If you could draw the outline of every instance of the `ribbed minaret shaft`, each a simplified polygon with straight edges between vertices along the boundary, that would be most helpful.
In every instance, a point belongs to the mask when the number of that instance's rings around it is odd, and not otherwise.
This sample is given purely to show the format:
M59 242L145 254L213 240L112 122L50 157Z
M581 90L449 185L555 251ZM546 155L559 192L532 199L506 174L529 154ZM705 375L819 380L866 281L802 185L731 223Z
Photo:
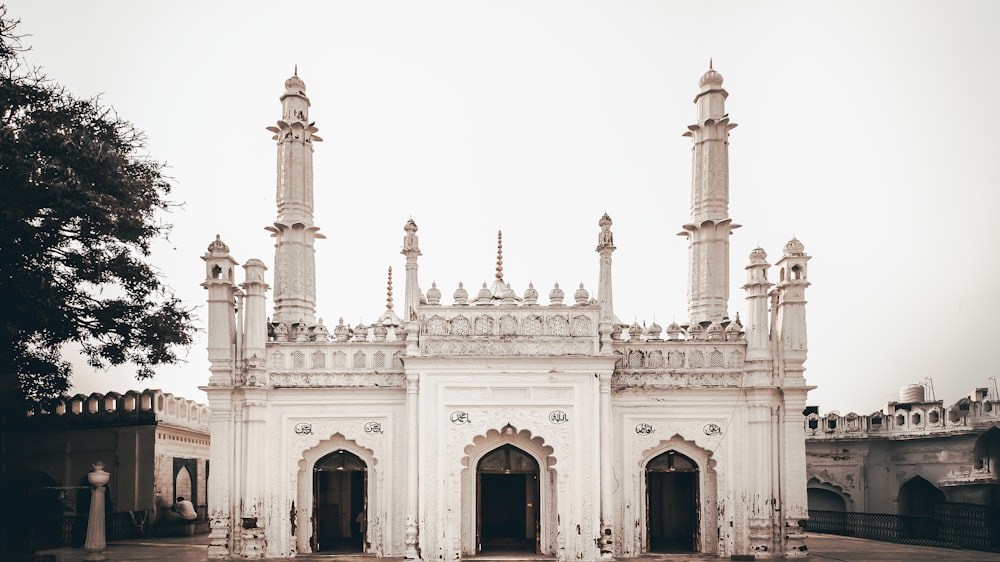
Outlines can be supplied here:
M418 280L418 268L417 259L421 254L419 247L419 240L417 234L418 228L414 220L410 217L404 226L405 233L401 253L406 257L405 270L405 309L402 320L406 322L415 315L415 309L420 301L420 290Z
M275 126L268 127L277 142L277 180L276 191L277 217L272 227L267 227L275 239L274 322L289 324L303 322L309 325L315 324L316 298L314 239L324 237L313 223L313 143L323 140L314 134L319 130L309 121L308 112L310 104L303 81L296 75L285 81L285 90L280 99L282 104L282 117Z
M700 78L700 91L694 100L698 109L698 122L688 127L689 131L684 134L693 140L691 207L691 223L684 225L681 234L689 239L689 277L688 300L689 315L692 322L718 321L728 316L727 309L729 293L729 235L738 225L732 223L728 215L729 188L728 167L728 132L737 125L730 123L725 110L725 100L729 94L722 87L723 77L711 68Z
M264 281L264 274L267 269L263 262L257 259L251 259L244 266L244 281L241 285L244 291L244 318L242 359L246 360L248 369L263 365L266 353L267 331L266 302L266 291L270 288Z

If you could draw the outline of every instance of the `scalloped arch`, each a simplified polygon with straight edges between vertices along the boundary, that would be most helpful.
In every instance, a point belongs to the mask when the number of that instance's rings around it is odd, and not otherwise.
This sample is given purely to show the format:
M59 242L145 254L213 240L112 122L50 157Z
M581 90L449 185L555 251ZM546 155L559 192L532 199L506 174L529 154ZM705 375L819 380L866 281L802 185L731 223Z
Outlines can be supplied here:
M461 460L461 464L465 468L474 467L479 460L487 453L504 444L512 444L535 456L542 466L546 469L552 469L558 459L553 455L554 449L545 443L544 439L539 436L533 436L529 430L524 429L516 431L513 435L504 435L500 429L490 429L484 434L477 435L464 449L465 454Z
M355 441L345 437L341 433L337 432L332 435L327 439L323 440L309 448L304 450L298 462L299 472L305 471L308 465L314 464L321 458L337 450L342 449L352 453L361 458L369 467L373 467L379 463L372 450L360 445Z
M663 453L669 450L674 450L681 453L690 458L711 473L715 472L716 461L713 457L713 451L703 448L691 440L685 440L680 434L675 434L668 439L663 440L642 452L640 462L640 467L644 470L649 461Z
M823 479L818 476L811 476L807 482L807 489L810 488L821 489L836 493L853 502L850 492L846 491L842 486L833 482Z

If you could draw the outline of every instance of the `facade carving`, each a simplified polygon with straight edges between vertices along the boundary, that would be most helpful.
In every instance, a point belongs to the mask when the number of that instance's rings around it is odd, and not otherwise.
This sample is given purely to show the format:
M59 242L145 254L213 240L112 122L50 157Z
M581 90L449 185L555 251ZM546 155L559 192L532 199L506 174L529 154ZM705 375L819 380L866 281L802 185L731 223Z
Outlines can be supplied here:
M670 551L763 558L804 557L800 523L806 516L804 424L806 339L804 295L808 257L800 241L789 242L777 263L779 282L768 281L766 253L754 248L747 266L745 321L728 315L729 237L735 227L728 212L728 118L721 75L710 69L700 80L697 123L689 127L694 153L690 223L683 226L689 245L689 321L666 326L622 323L615 315L612 290L613 220L605 213L597 222L598 279L595 299L586 287L517 288L503 273L502 233L498 233L496 270L492 284L468 291L460 281L448 300L436 283L421 291L418 261L423 251L414 219L403 224L404 296L401 314L393 306L392 268L388 273L386 308L372 325L325 324L316 316L314 240L322 238L313 222L311 159L318 129L309 120L305 84L295 75L285 83L280 121L271 129L278 146L277 218L269 229L275 239L274 312L266 314L265 264L253 259L244 264L246 282L236 286L229 247L217 239L204 256L208 296L210 377L205 388L212 406L211 557L287 557L310 552L352 552L446 562L512 549L568 561L593 561Z

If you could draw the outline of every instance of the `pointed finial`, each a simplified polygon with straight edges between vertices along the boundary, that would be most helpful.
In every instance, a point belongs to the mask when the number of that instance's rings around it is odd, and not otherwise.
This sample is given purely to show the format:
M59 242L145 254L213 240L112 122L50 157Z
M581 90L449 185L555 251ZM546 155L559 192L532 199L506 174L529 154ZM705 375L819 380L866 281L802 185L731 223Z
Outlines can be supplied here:
M497 261L496 272L495 277L499 280L503 280L502 253L502 231L498 230L498 244Z
M393 309L393 298L392 269L391 265L388 269L387 295L387 300L386 309Z
M713 60L710 56L709 66L709 70L714 70L713 65Z
M294 70L293 75L297 77L297 64L294 65Z

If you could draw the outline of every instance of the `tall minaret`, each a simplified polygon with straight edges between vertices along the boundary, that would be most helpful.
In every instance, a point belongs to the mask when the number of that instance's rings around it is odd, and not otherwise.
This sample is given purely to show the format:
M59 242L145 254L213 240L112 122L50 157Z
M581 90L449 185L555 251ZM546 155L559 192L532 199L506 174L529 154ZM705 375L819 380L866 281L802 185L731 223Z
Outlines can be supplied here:
M698 123L689 126L685 136L692 137L693 145L691 208L691 223L683 225L684 231L679 234L689 239L689 273L688 306L691 323L718 321L728 316L727 307L729 292L729 234L740 225L733 224L728 215L729 190L728 165L728 132L734 127L725 111L725 100L729 94L722 88L723 76L712 69L710 62L710 68L700 79L700 91L694 100L698 108Z
M418 278L418 266L417 259L421 254L417 232L419 228L411 217L404 225L405 233L401 253L406 257L405 272L405 294L403 318L403 322L409 321L416 313L416 308L420 303L420 292Z
M601 308L600 323L613 324L614 318L612 287L612 254L616 248L613 241L613 235L610 229L613 220L605 212L597 224L601 228L596 249L600 257L598 300Z
M322 141L315 133L319 130L309 121L308 112L310 102L305 93L305 84L296 74L285 81L285 90L280 99L282 103L282 117L275 126L267 127L273 134L278 146L276 199L277 205L277 217L273 226L267 228L275 239L274 322L315 324L316 298L314 239L325 237L317 232L320 228L313 224L313 186L312 143Z

